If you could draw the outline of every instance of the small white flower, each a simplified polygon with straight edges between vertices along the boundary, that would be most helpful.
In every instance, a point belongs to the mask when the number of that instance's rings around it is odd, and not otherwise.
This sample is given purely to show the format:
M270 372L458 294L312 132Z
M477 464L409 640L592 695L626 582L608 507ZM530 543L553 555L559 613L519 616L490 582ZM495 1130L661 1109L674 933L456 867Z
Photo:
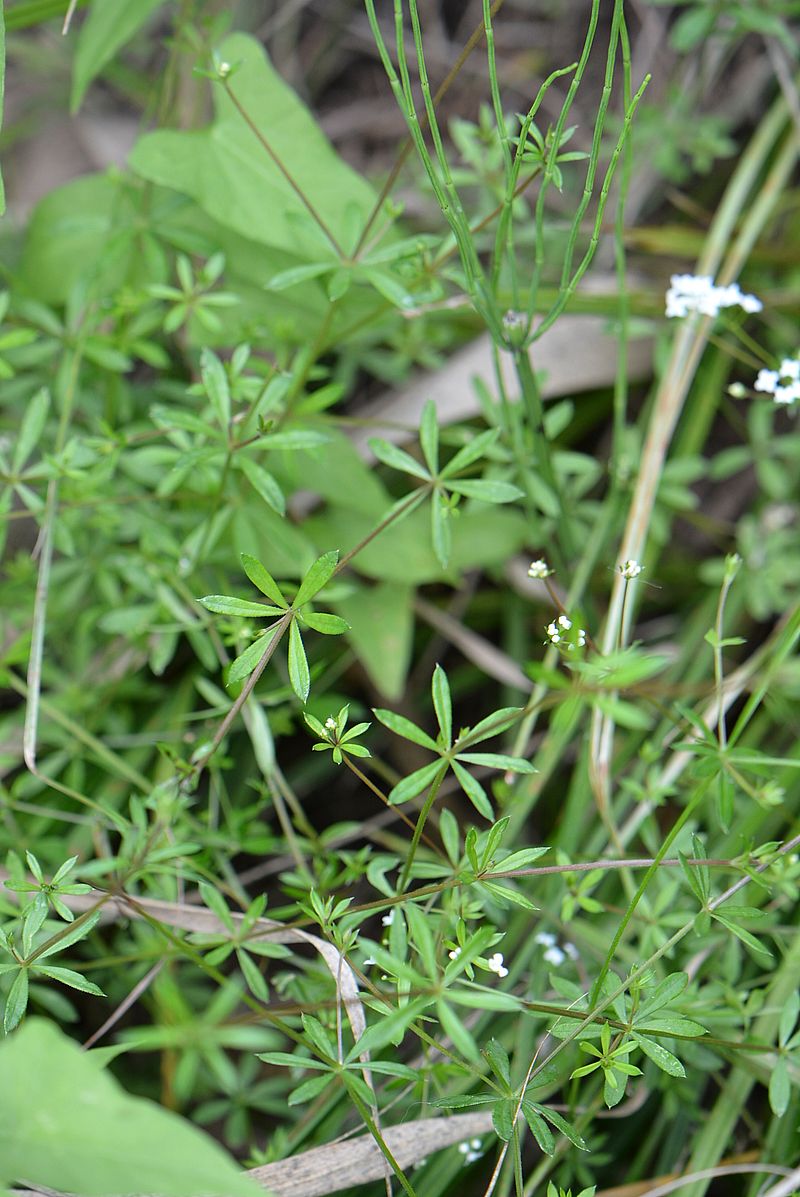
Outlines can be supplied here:
M564 953L560 947L555 945L547 948L543 954L543 959L554 966L558 966L562 964L566 958Z
M457 947L450 951L449 951L448 955L450 960L457 960L461 953L461 947Z
M558 625L562 628L566 630L572 627L572 622L567 616L562 614L558 619Z
M576 961L579 957L579 952L576 946L572 942L567 942L562 946L565 953L571 960Z
M325 722L325 728L330 731L336 731L337 727L337 721L333 716L329 716Z
M716 286L710 276L696 276L688 275L672 275L666 297L666 317L671 318L682 318L694 313L715 317L723 309L735 306L741 307L745 312L754 313L762 310L763 304L753 295L743 294L738 283L721 286Z
M394 921L394 917L395 911L393 907L387 914L382 917L381 922L384 927L390 927Z
M548 947L555 945L557 941L555 934L548 932L538 932L534 938L534 942L540 945Z
M547 634L553 644L558 644L561 639L557 626L555 622L551 622L546 629Z
M552 575L554 571L550 568L545 560L541 558L531 562L527 572L529 577L535 579L543 579Z
M643 566L634 560L630 559L619 565L619 571L625 579L630 580L634 579L640 575L643 570Z
M504 967L504 958L503 954L498 952L488 959L488 969L502 978L508 975L508 969Z
M783 359L777 370L761 369L758 374L754 384L754 390L764 393L770 394L776 404L787 406L791 405L800 400L800 357Z
M367 957L362 963L362 968L366 968L372 966L373 966L377 963L375 959L371 957Z
M465 1165L469 1164L476 1161L483 1156L482 1141L480 1138L473 1138L463 1142L458 1145L458 1150L465 1157L464 1161Z

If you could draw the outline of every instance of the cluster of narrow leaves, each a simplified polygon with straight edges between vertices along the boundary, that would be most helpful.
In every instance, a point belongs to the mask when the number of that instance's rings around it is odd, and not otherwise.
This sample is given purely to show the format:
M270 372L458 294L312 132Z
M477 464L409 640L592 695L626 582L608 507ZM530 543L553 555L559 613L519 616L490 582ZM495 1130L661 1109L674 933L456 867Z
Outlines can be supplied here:
M461 496L493 504L503 504L513 502L525 496L519 488L505 481L485 478L461 478L461 474L484 456L499 437L499 429L490 429L476 435L444 465L440 467L440 446L435 403L429 400L423 412L419 436L425 464L391 443L379 438L371 439L369 444L376 457L387 465L422 481L422 485L405 500L409 511L415 506L414 497L419 503L429 496L431 501L431 532L433 549L441 565L446 568L450 558L452 538L450 521L456 513Z
M210 595L199 600L210 612L229 616L270 620L267 626L258 632L257 637L231 664L227 679L229 684L241 682L269 659L288 628L288 671L293 690L304 703L307 699L310 687L310 671L301 633L301 626L326 635L338 635L348 630L348 622L334 614L307 609L314 598L327 584L337 570L339 551L330 551L319 557L305 575L291 603L263 564L250 554L242 554L241 559L245 573L255 587L271 601L267 604L227 595Z
M21 867L17 870L20 876L4 883L9 890L34 895L20 910L18 938L11 932L5 932L0 947L11 959L0 964L0 974L15 974L6 999L3 1024L6 1034L18 1025L27 1010L31 980L47 978L77 990L103 997L103 991L80 973L70 968L50 963L50 958L86 937L99 920L99 912L90 913L77 920L63 900L63 896L89 893L92 888L84 883L69 882L68 878L79 859L75 855L63 863L48 883L45 878L39 861L33 853L27 851L26 858L34 882L24 880ZM66 928L55 923L47 927L48 915L51 909L64 922L72 925Z
M524 774L534 773L535 769L527 760L501 753L471 751L472 746L499 735L513 725L522 713L522 707L501 708L471 728L462 728L454 739L451 694L447 674L438 664L432 678L432 696L439 732L436 740L406 717L384 709L376 709L374 713L381 723L396 734L434 753L437 759L410 774L395 785L389 795L390 802L398 804L416 797L441 773L442 777L450 768L461 787L478 812L489 821L493 818L492 806L485 789L465 766L470 765Z

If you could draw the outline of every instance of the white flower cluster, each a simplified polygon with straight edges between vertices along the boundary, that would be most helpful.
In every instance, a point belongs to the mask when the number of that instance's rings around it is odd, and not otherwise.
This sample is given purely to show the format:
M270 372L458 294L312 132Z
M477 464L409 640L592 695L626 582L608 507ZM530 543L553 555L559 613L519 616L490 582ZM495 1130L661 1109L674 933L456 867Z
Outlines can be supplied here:
M568 649L572 650L576 647L583 647L586 643L586 634L584 629L578 627L574 640L564 641L563 633L572 629L572 622L567 616L562 614L554 621L547 626L546 630L550 643L557 645L563 643Z
M509 970L504 965L504 958L503 954L498 952L494 954L489 959L487 963L490 970L498 975L498 977L503 978L508 975Z
M545 560L541 558L531 562L527 572L529 577L533 579L543 579L551 575L554 571L550 568Z
M715 317L722 309L738 306L748 313L754 313L762 310L763 304L753 295L744 295L737 283L717 287L710 276L696 276L688 274L671 276L671 284L666 296L666 317L671 318L682 318L694 313Z
M458 1150L464 1157L464 1164L467 1165L479 1160L483 1154L481 1138L473 1138L459 1143Z
M639 576L642 572L644 567L639 563L634 560L630 559L619 565L619 571L625 580L632 580Z
M787 405L792 405L800 399L800 358L787 358L782 360L777 370L761 369L754 384L755 391L771 394L776 404Z
M549 932L540 932L534 938L536 943L544 947L543 959L556 967L562 964L567 957L574 961L578 958L579 953L575 945L569 942L563 944L563 948L559 946L555 935Z

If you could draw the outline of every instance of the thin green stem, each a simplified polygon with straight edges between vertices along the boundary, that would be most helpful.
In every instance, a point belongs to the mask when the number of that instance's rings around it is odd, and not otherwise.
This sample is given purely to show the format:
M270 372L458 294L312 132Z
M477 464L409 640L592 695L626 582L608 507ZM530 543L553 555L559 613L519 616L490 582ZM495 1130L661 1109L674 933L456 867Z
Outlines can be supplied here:
M442 782L448 770L449 764L446 760L434 777L425 800L418 817L412 840L399 882L398 893L403 893L407 886L419 842L426 822Z
M270 158L314 221L340 259L344 258L344 251L320 214L301 188L234 92L230 80L224 78L223 85L226 93L234 107Z

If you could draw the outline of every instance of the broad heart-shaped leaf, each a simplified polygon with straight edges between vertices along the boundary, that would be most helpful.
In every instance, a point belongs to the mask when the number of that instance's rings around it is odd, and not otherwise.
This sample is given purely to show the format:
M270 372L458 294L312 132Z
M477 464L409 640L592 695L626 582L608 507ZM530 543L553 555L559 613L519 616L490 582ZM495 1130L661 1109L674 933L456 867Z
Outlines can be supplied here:
M315 224L302 200L237 110L222 86L213 89L217 117L211 126L201 131L156 131L139 140L130 157L131 168L143 177L189 195L214 219L249 239L295 254L298 264L336 258L336 253ZM231 90L300 191L310 201L345 254L351 251L376 199L373 189L337 156L311 114L273 68L259 42L243 33L227 37L219 49L220 58L239 67L230 82ZM282 264L288 269L293 264L284 257Z
M301 583L293 603L293 607L298 608L313 598L326 584L334 573L338 560L338 550L334 550L324 554L315 561Z
M93 1197L124 1197L149 1192L164 1197L263 1197L263 1189L243 1175L233 1160L211 1139L182 1118L148 1100L128 1096L113 1077L101 1070L91 1052L87 1053L49 1021L32 1017L18 1031L0 1043L0 1182L7 1184L19 1180Z

